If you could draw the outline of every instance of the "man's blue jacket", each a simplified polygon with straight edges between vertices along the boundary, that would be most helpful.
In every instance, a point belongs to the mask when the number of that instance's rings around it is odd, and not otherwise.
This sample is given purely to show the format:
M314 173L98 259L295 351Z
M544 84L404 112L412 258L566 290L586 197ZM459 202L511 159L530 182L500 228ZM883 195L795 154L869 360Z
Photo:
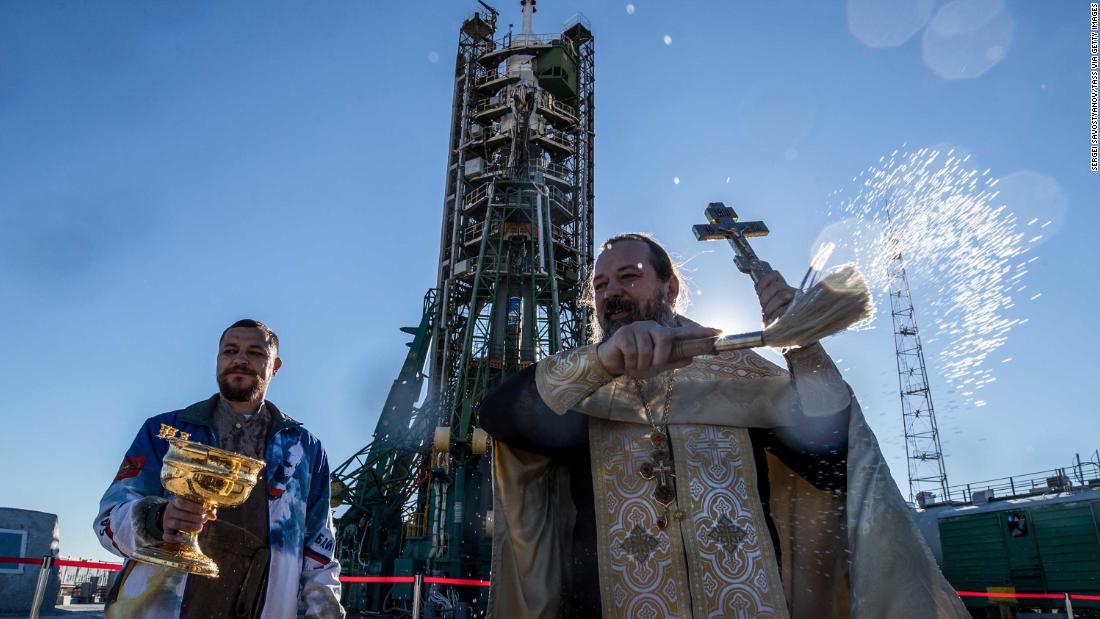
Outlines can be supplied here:
M343 618L340 604L339 564L334 557L334 541L327 456L319 440L268 401L273 421L266 449L264 476L267 484L270 559L262 619L285 619L297 616L299 598L303 599L307 618ZM115 600L107 608L106 616L148 619L178 619L188 576L186 572L130 560L130 555L140 546L159 541L149 534L149 516L169 497L160 480L161 464L170 444L157 436L163 423L190 434L189 440L218 447L211 418L219 395L184 408L147 419L127 452L116 477L103 496L94 529L104 548L126 559Z

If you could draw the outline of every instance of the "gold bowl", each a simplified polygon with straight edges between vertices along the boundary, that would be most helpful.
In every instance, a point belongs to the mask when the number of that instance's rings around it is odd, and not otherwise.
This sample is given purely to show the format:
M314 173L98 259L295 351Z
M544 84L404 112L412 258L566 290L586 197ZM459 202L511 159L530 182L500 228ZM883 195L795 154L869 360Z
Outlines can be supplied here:
M161 484L171 493L193 502L202 504L207 513L217 507L232 507L244 503L255 485L265 465L263 461L181 438L173 438L175 430L168 436L162 426L161 437L169 440L170 447L163 461L161 472ZM131 557L136 560L187 571L201 576L218 577L218 568L215 562L201 551L198 545L198 532L182 532L186 540L180 543L162 541L152 545L139 548Z

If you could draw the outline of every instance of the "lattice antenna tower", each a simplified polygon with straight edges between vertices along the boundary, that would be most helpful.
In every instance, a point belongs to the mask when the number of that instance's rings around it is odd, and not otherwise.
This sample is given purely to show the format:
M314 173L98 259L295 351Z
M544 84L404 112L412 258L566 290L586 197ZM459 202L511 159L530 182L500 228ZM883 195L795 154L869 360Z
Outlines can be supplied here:
M895 232L891 240L892 255L888 269L890 284L889 292L896 356L906 449L910 500L922 506L948 500L948 486L939 433L932 400L925 360L900 242Z

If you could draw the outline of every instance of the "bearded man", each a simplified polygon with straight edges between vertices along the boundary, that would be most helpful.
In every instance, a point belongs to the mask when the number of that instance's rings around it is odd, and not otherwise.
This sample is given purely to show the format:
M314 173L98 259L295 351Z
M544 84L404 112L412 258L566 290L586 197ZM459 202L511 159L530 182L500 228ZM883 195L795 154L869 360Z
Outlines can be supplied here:
M253 618L288 619L298 616L299 600L303 601L307 619L338 619L345 616L340 603L339 565L333 556L334 542L327 457L319 440L265 398L268 386L282 365L277 335L263 323L245 318L226 328L219 341L216 370L219 393L188 407L147 419L127 452L116 477L103 496L94 528L104 548L128 560L108 595L106 617L133 619L228 619ZM157 436L162 423L189 434L188 439L266 461L266 467L245 503L217 514L204 512L203 505L167 494L160 481L161 464L170 444ZM199 531L200 548L219 566L220 577L209 578L130 559L136 549L162 541L183 542L183 532Z
M748 350L684 360L670 358L673 342L717 334L675 313L681 283L666 251L648 235L624 234L606 241L595 265L590 289L599 329L594 343L554 355L513 376L481 403L480 423L494 438L493 556L489 616L498 618L611 617L807 617L868 619L969 616L924 546L847 384L820 345L785 351L788 372ZM765 324L781 316L795 292L774 272L756 285Z

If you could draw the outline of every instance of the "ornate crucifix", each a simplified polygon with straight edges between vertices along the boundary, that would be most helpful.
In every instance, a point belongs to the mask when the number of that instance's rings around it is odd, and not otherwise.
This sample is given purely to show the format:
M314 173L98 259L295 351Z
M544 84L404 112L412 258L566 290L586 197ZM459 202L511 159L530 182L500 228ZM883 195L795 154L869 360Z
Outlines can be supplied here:
M769 235L768 227L761 221L747 222L739 222L735 211L720 202L711 202L705 211L709 223L693 225L693 231L698 241L727 240L736 253L734 260L739 270L749 275L755 282L772 271L769 264L759 259L747 241L747 237L760 237Z
M656 501L666 508L675 500L675 490L673 485L674 471L667 443L667 438L663 432L655 428L649 439L655 445L651 461L645 462L640 466L640 474L643 478L648 480L656 478L657 484L653 496Z

